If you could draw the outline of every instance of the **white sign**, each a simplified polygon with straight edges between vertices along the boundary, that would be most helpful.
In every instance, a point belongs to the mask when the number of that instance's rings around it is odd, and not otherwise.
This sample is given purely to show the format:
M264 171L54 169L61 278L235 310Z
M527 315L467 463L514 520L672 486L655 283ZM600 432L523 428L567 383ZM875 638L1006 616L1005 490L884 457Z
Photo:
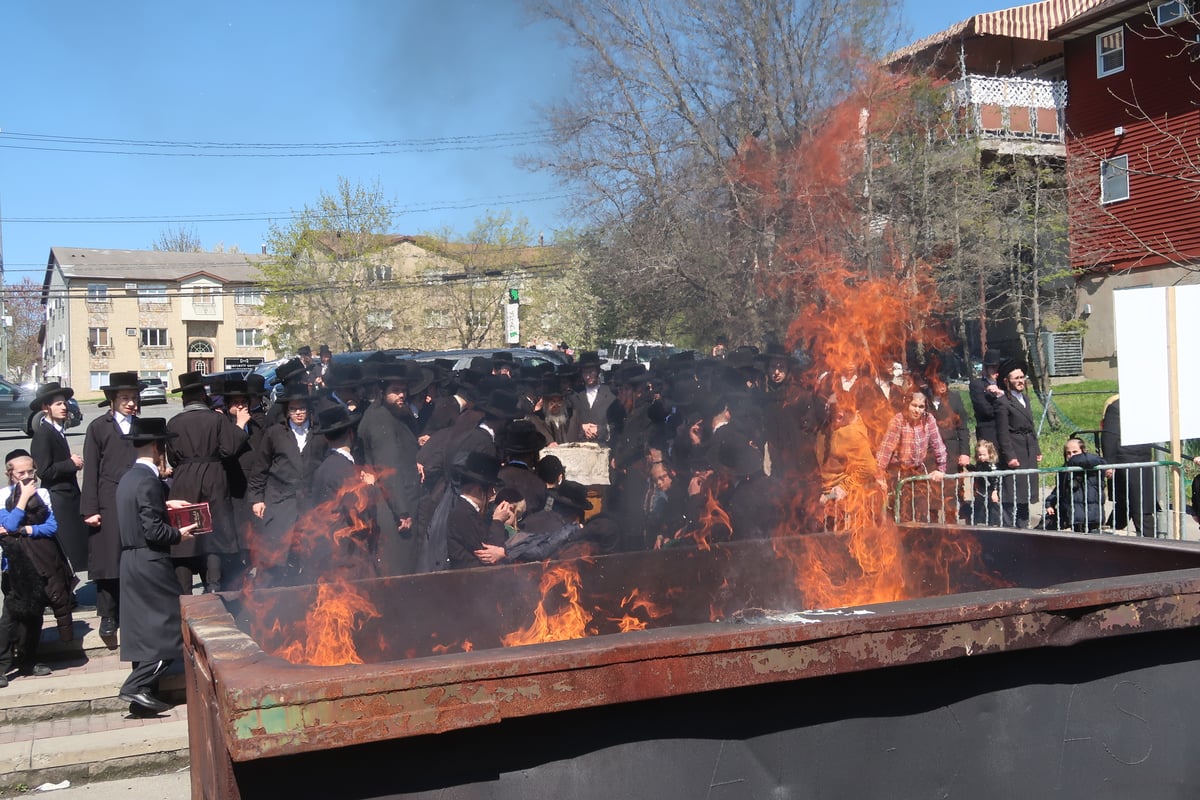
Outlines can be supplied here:
M516 345L520 343L519 303L507 303L505 310L505 320L506 342L511 345Z
M1200 370L1195 369L1196 359L1200 354L1200 285L1175 286L1176 308L1176 331L1168 331L1166 315L1167 288L1150 287L1114 291L1114 330L1117 348L1119 389L1121 400L1121 438L1123 444L1142 444L1168 441L1170 437L1167 342L1173 338L1177 348L1180 426L1180 437L1184 439L1200 437L1200 404L1195 399L1200 396Z

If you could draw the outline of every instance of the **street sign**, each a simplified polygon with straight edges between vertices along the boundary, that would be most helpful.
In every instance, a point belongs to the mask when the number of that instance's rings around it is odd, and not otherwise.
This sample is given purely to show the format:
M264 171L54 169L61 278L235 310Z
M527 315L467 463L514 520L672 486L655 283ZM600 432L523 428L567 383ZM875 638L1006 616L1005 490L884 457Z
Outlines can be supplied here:
M239 358L223 358L224 368L225 371L240 370L251 371L265 360L261 357L243 357Z
M507 303L505 309L505 320L506 342L511 345L519 344L520 340L519 307L519 303Z

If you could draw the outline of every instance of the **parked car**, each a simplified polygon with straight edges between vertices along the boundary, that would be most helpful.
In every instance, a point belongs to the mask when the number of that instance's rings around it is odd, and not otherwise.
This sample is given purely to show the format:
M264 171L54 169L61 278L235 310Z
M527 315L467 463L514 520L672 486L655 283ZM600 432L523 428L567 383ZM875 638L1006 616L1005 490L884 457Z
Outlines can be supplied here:
M427 363L438 359L455 360L454 370L466 369L474 357L491 358L496 352L507 352L512 354L514 361L523 368L548 363L556 366L568 363L567 357L558 351L549 350L545 351L526 348L481 348L475 349L432 351L423 351L400 357Z
M164 382L161 378L145 378L140 381L144 385L139 394L139 399L142 406L154 404L163 404L167 403L167 388Z
M41 420L43 412L31 410L29 405L36 395L36 390L15 385L0 378L0 429L22 431L28 436L32 437L34 428ZM68 417L65 428L71 428L80 425L84 415L75 399L71 397L68 401Z
M602 368L607 371L627 359L635 360L648 368L654 359L666 358L682 350L670 343L627 339L615 341L612 348L608 349L608 361Z

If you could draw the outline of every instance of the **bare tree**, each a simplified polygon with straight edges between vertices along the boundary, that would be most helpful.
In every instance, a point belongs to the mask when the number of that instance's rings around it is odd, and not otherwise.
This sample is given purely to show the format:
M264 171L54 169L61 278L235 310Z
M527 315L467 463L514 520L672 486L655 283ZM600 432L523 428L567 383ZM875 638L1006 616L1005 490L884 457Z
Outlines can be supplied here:
M152 245L152 250L170 252L202 252L203 250L200 238L194 227L186 227L182 225L177 225L163 230Z
M5 377L19 384L33 379L41 357L41 349L38 336L45 319L45 309L41 306L42 284L26 276L19 284L4 287L6 312L12 317L13 324L8 331L8 373Z
M550 170L573 189L577 207L601 229L611 284L625 290L634 286L656 287L659 315L711 321L747 340L760 338L779 318L762 286L774 281L776 243L785 221L758 202L752 190L729 167L751 142L771 152L801 144L823 112L848 93L860 61L887 48L898 27L894 0L531 0L535 13L558 24L567 42L579 52L576 89L569 100L544 110L556 134L549 154L532 165Z

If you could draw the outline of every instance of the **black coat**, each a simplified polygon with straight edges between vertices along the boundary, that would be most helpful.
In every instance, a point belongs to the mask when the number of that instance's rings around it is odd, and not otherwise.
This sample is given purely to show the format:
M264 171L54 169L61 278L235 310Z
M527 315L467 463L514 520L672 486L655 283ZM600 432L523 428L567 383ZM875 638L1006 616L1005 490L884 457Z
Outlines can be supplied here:
M362 483L360 476L361 467L340 453L330 450L313 474L312 491L316 507L300 523L301 529L307 531L308 552L297 554L303 583L312 583L323 577L337 576L348 580L375 577L380 574L380 529L377 522L378 508L382 505L375 487Z
M248 480L247 499L252 505L261 502L265 504L262 539L255 548L253 560L256 566L273 567L284 563L293 544L293 529L300 514L309 510L312 477L325 451L324 439L310 430L303 451L299 448L286 420L265 429L257 456L256 465Z
M961 471L958 462L959 457L965 455L969 458L972 454L965 407L958 392L950 390L939 402L935 409L931 398L928 402L928 409L937 422L940 434L947 451L947 471L953 473Z
M358 428L358 438L362 445L363 458L366 465L375 469L379 477L378 486L381 490L381 505L379 518L381 567L386 575L409 574L416 570L414 529L410 528L402 533L398 531L399 521L405 518L417 518L421 494L421 482L417 467L418 444L413 429L413 418L406 412L402 412L387 403L371 405L364 414Z
M1006 393L996 405L997 444L1000 457L1000 469L1035 469L1039 466L1037 458L1041 453L1037 438L1035 422L1027 398L1025 405L1020 404L1010 393ZM1024 503L1033 502L1038 499L1038 487L1036 475L1005 478L1001 499L1002 505L1009 502ZM1011 467L1009 462L1015 459L1020 464L1016 467Z
M506 535L503 525L478 511L463 497L457 496L450 511L447 534L449 567L454 568L461 568L482 566L482 562L474 555L474 551L479 549L485 544L504 546Z
M570 420L567 438L569 442L580 442L593 441L599 444L607 444L610 438L609 421L609 409L616 401L616 397L607 386L599 385L594 403L589 406L585 388L571 394L567 399L570 409ZM596 440L587 440L582 431L582 424L593 423L599 427Z
M30 448L41 484L50 494L52 507L58 524L57 537L73 567L77 569L88 561L87 527L83 523L80 511L80 491L77 474L79 470L71 459L71 450L66 438L57 431L52 424L44 420L36 426Z
M169 498L209 504L213 526L212 533L194 539L196 547L185 545L173 554L177 556L193 555L197 552L236 553L240 548L234 521L229 476L224 461L236 457L247 440L247 433L224 414L200 404L190 404L166 423L168 431L178 434L177 438L167 441L167 457L174 469Z
M1066 472L1057 474L1056 487L1045 499L1045 508L1055 508L1055 515L1046 517L1048 528L1053 528L1056 521L1058 529L1093 530L1099 527L1103 510L1103 497L1101 487L1102 472L1099 468L1105 464L1103 459L1091 453L1082 453L1067 460L1064 466L1085 468L1086 472Z
M120 644L122 660L138 662L180 658L182 654L182 638L179 593L179 585L170 555L171 546L180 542L180 531L168 523L166 512L167 491L165 485L149 466L136 463L119 482L116 497L122 544L121 571L121 631Z
M82 480L80 510L84 518L99 514L101 518L100 527L91 529L88 544L87 570L91 579L118 579L120 574L120 533L116 503L116 491L120 480L136 460L136 451L131 443L121 438L121 432L111 411L90 422L85 435L83 454L85 467Z
M1002 398L996 396L987 391L988 387L994 384L982 378L976 378L969 383L969 391L976 422L976 439L989 441L997 444L997 430L996 426L997 406Z

